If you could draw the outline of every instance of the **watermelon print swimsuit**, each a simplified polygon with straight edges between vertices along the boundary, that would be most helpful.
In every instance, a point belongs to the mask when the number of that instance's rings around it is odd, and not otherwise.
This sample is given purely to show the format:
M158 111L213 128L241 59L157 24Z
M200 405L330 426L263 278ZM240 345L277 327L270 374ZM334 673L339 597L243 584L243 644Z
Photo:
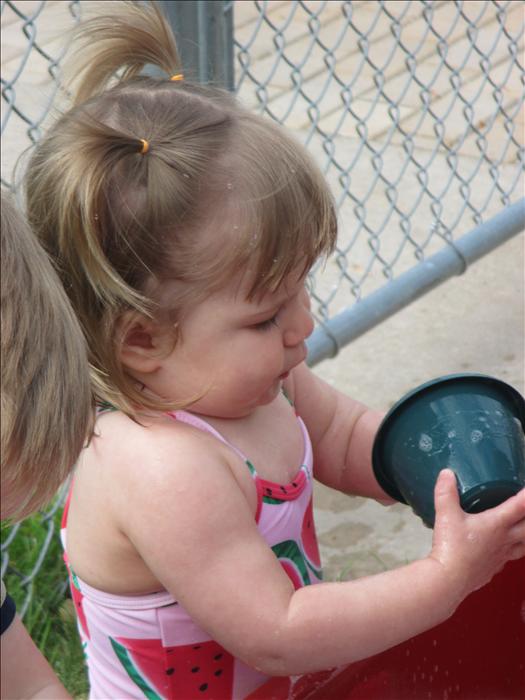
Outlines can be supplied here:
M90 699L120 699L147 698L151 700L191 700L195 699L226 700L307 697L300 692L291 692L294 687L309 685L319 674L298 678L270 678L249 667L231 655L194 622L181 605L165 590L141 596L119 596L96 589L81 580L67 564L67 527L69 498L64 511L61 533L65 561L69 572L71 590L88 667ZM304 423L297 417L303 436L304 449L303 460L292 483L282 485L260 478L250 460L203 419L184 411L174 411L170 417L210 433L229 446L243 459L255 482L257 490L257 527L296 588L320 582L322 575L312 509L312 446Z

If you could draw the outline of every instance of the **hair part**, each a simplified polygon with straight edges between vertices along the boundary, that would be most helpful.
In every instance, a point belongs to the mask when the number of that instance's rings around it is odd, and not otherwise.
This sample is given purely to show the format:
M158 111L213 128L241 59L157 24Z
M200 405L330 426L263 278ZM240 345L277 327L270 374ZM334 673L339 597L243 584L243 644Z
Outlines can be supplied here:
M155 4L119 3L119 14L100 16L79 25L80 61L74 105L35 147L25 182L29 220L59 268L62 279L88 340L96 399L111 403L132 417L141 409L166 410L183 407L147 397L119 361L117 326L122 314L132 311L149 316L169 327L176 323L184 310L227 282L238 270L247 270L251 280L250 297L274 289L299 265L307 271L320 255L332 252L337 228L333 199L321 174L305 150L272 121L244 110L231 94L214 87L169 80L169 76L182 71L172 31ZM146 62L166 72L166 78L155 79L139 75ZM143 140L149 143L144 154Z
M2 192L1 211L1 436L2 517L21 519L49 501L70 472L89 434L93 415L86 345L78 322L51 262L15 207L11 197Z

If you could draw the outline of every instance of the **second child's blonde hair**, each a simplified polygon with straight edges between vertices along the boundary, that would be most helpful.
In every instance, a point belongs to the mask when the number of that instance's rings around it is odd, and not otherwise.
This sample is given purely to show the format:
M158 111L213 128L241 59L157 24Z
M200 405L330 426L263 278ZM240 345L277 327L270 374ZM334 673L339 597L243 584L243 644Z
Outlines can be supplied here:
M334 248L337 224L332 197L321 174L304 149L272 121L244 110L231 94L216 88L169 78L182 72L173 34L155 4L119 3L116 14L96 17L80 26L75 106L60 119L36 148L28 170L26 193L29 219L61 271L62 279L88 339L97 397L134 416L138 407L159 409L166 407L139 390L119 361L117 326L124 315L135 311L174 328L186 308L230 280L237 271L249 270L251 284L249 298L276 288L292 270L308 270L316 259ZM164 71L166 77L155 79L139 75L147 63Z
M10 196L2 192L1 203L1 508L2 518L21 519L48 502L71 471L88 436L93 415L86 344L78 322L51 262L15 206Z

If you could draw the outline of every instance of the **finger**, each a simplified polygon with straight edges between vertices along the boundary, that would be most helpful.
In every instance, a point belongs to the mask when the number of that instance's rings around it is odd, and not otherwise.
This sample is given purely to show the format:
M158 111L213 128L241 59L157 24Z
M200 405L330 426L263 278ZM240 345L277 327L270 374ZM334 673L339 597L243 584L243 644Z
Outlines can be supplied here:
M517 524L511 527L509 531L509 539L513 542L517 544L521 543L525 545L525 522L522 521Z
M520 559L525 556L525 543L520 543L515 545L509 550L508 559L510 561Z
M455 473L450 469L443 469L440 473L437 480L434 493L435 508L437 517L448 517L455 513L462 512L460 505Z
M518 493L511 497L492 510L497 510L503 522L508 524L517 523L525 520L525 489L521 489Z

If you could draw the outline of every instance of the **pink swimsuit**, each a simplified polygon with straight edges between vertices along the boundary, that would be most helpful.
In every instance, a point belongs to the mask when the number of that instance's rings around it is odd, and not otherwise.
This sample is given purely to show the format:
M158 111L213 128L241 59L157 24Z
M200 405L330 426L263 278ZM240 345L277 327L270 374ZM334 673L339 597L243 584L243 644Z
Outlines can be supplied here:
M72 593L87 661L91 698L129 700L135 698L192 700L196 698L215 700L303 697L302 693L291 693L298 681L304 688L306 680L311 689L317 674L300 679L278 678L270 679L235 658L195 624L183 607L165 590L142 596L118 596L95 589L78 578L68 565ZM304 440L304 456L295 479L284 486L260 478L252 464L234 445L229 446L244 460L256 483L258 498L256 518L259 531L273 551L296 588L319 582L322 577L319 553L315 532L312 507L312 450L309 436L302 420L298 418ZM212 426L194 415L181 410L170 414L175 419L210 433L223 442L230 445ZM69 499L64 512L61 533L67 566L67 524Z

